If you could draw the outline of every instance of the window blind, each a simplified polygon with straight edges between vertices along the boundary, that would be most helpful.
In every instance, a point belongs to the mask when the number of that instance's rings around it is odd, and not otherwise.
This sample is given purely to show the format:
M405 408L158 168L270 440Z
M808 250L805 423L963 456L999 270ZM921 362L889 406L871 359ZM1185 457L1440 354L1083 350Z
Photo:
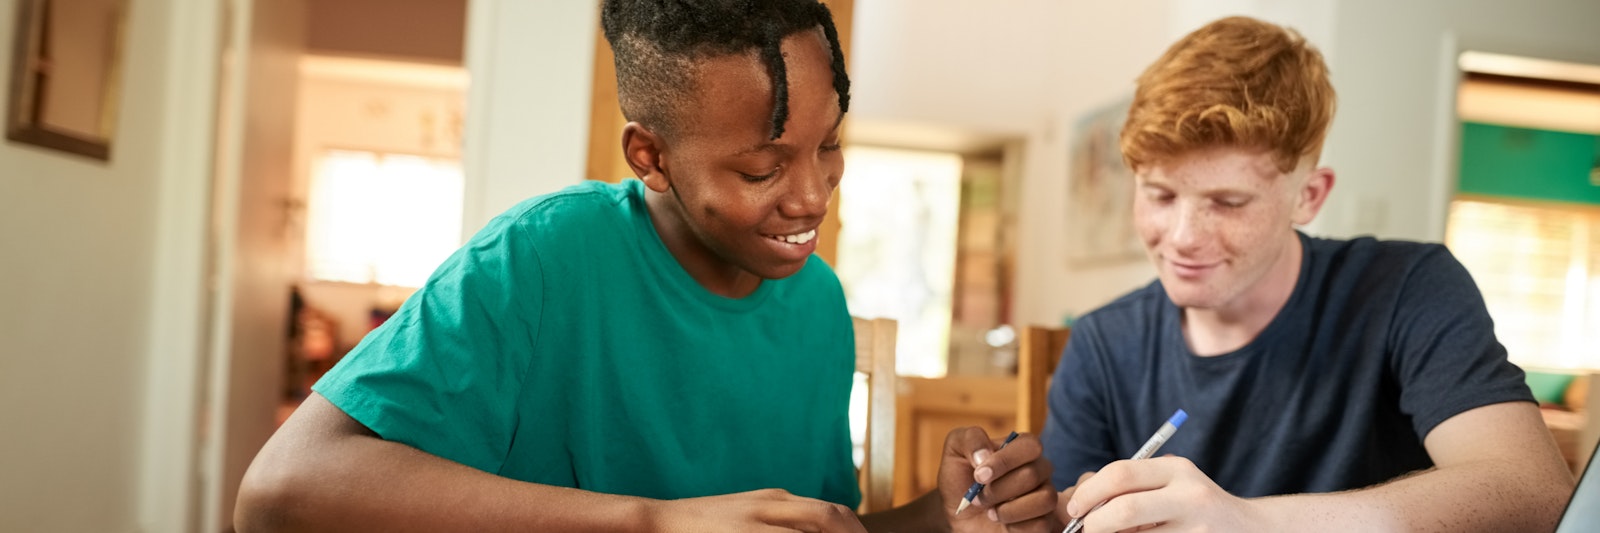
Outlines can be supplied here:
M1600 369L1600 210L1590 207L1475 199L1453 200L1450 210L1445 243L1471 274L1481 290L1494 323L1496 335L1507 348L1511 361L1527 368L1552 369Z

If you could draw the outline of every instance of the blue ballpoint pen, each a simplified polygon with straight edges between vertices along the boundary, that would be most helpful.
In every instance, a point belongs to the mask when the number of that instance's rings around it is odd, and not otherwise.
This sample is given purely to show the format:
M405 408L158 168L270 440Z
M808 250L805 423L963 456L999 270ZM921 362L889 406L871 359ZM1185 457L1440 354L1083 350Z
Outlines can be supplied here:
M1187 417L1187 413L1179 408L1136 452L1130 459L1135 460L1142 460L1151 457L1175 432L1184 422ZM1071 520L1065 529L1063 533L1077 533L1083 526L1083 519L1088 513ZM1099 509L1105 502L1101 502L1092 508L1090 512Z
M971 504L972 500L982 491L985 485L983 483L975 482L971 486L959 504L955 514L958 515ZM1012 431L1006 439L1004 440L999 449L1002 449L1011 442L1018 436L1018 432Z

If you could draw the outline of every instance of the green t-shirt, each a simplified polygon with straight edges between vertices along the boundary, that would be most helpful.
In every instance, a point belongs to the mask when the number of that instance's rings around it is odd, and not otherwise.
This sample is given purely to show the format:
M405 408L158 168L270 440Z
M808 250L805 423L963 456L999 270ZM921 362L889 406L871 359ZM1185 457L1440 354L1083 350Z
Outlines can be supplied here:
M629 180L617 185L589 182L525 201L495 219L450 258L385 324L371 333L313 389L382 437L491 473L524 481L607 493L669 499L778 488L855 508L860 498L851 457L847 410L853 370L853 331L840 284L830 268L814 255L795 276L765 282L746 298L732 299L710 293L693 280L668 252L650 222L641 182Z

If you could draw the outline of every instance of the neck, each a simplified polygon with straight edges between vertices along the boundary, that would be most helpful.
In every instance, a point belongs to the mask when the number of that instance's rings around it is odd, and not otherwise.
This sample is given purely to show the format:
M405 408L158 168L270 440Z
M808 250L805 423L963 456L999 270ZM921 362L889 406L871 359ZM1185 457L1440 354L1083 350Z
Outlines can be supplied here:
M662 193L646 188L645 193L646 206L651 223L668 251L689 275L701 286L712 293L729 298L742 298L754 292L762 280L758 277L728 262L721 260L717 254L703 243L685 221L686 217L681 203L674 194Z
M1183 313L1183 330L1192 352L1202 356L1214 356L1233 352L1245 346L1258 337L1286 305L1298 282L1303 256L1302 245L1298 234L1291 234L1292 242L1257 286L1223 307L1212 309L1184 308Z

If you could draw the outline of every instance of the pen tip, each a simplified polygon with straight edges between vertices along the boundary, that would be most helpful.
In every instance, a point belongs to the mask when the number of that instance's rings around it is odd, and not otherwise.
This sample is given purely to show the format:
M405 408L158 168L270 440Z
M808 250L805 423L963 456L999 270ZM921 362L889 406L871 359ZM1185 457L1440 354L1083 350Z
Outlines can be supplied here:
M969 500L964 499L959 502L955 515L958 515L971 504Z

